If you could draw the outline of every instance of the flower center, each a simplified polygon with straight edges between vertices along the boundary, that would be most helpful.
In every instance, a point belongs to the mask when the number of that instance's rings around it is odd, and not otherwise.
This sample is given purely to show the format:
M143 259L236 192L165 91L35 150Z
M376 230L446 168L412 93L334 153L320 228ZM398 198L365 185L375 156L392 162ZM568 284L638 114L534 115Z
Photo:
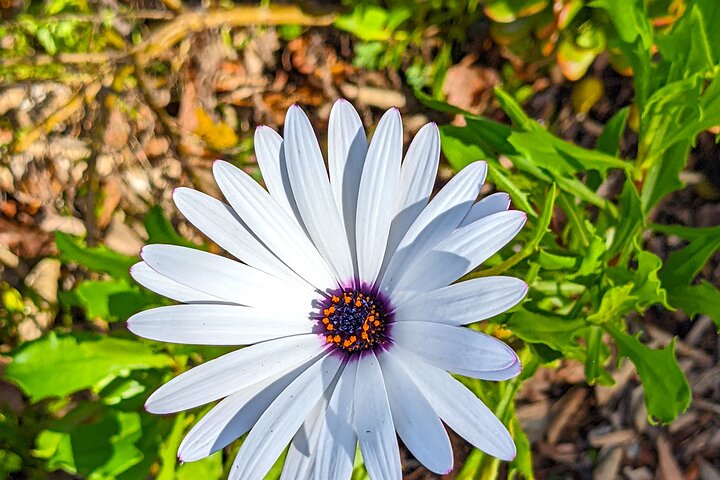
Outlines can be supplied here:
M386 322L387 318L383 303L379 298L365 293L359 290L346 290L342 289L331 293L330 297L322 302L320 310L322 315L321 322L327 343L332 344L348 352L358 352L375 347L385 342Z

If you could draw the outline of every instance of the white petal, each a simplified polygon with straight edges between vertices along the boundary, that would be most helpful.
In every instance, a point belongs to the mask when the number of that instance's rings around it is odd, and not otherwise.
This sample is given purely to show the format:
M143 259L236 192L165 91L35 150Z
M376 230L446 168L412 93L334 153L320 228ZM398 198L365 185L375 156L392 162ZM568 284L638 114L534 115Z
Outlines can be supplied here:
M278 374L256 383L230 395L220 402L195 424L182 441L178 451L178 456L181 461L195 461L206 457L223 448L250 430L267 408L277 397L309 364L305 364L288 373Z
M294 201L287 174L285 163L284 153L282 149L283 140L281 136L272 129L266 126L258 126L255 131L254 142L255 152L257 160L263 179L268 191L273 198L287 213L293 217L297 214L294 209Z
M518 211L507 211L491 215L455 231L428 252L408 269L392 291L423 292L431 291L448 285L472 270L507 244L520 231L526 220L526 213ZM392 292L386 292L387 296Z
M424 363L415 355L411 356L400 350L392 353L398 355L405 365L413 366L407 369L420 390L436 412L449 427L475 447L488 454L507 461L511 460L515 457L516 451L512 438L506 428L484 404L469 390L445 371Z
M370 477L374 479L393 480L402 478L398 445L382 373L379 363L374 353L369 349L358 361L357 372L354 391L354 424L365 466Z
M251 177L241 170L226 162L216 161L213 166L214 174L219 186L235 211L257 237L281 260L299 275L317 288L323 290L334 287L337 283L327 265L295 219L291 218Z
M173 195L175 203L184 216L198 229L225 250L246 264L275 276L301 282L298 276L264 246L252 233L237 215L231 207L216 199L196 190L181 187L174 190Z
M327 400L323 397L317 403L293 437L288 450L284 463L281 475L279 480L292 480L307 479L311 478L315 457L314 452L317 446L317 442L324 422L324 413L327 406Z
M487 216L500 212L508 210L510 203L510 196L504 192L498 192L484 198L475 204L462 222L459 227L465 226Z
M265 306L297 313L310 312L312 299L316 296L310 287L288 282L256 269L224 257L195 249L172 245L155 244L145 246L141 252L141 257L154 270L186 286L218 297L227 302L253 306ZM278 304L277 299L281 294L283 298L282 304Z
M344 480L351 477L356 451L357 439L353 426L354 387L358 362L349 362L340 376L331 396L328 408L324 411L325 416L315 452L315 460L313 474L315 480L337 479Z
M132 266L130 270L130 274L139 284L160 295L183 303L206 302L224 302L226 301L212 294L193 289L164 276L154 270L146 263L141 261Z
M275 375L289 371L319 355L327 348L325 344L315 333L277 339L243 348L202 364L174 378L154 392L147 400L144 408L151 413L172 413L196 407L226 396Z
M245 345L291 335L313 333L313 322L306 316L297 316L277 311L233 305L197 305L176 305L156 308L135 314L127 322L128 329L139 336L149 339L172 343L202 345Z
M340 98L332 107L329 120L328 143L328 164L330 176L330 182L334 198L343 219L351 253L355 257L356 246L355 237L355 228L359 186L368 147L367 141L362 123L358 114L350 102Z
M521 280L510 277L486 277L465 281L436 290L411 297L406 301L395 308L393 315L394 321L420 321L441 323L458 326L480 321L492 317L513 307L523 299L528 289L527 284Z
M433 189L438 169L440 150L440 142L439 131L435 123L429 123L422 127L415 136L409 147L402 164L395 208L396 212L391 227L386 250L384 266L385 267L410 227L427 205Z
M352 424L352 413L354 389L357 362L351 362L338 376L336 383L330 386L326 393L306 419L300 429L293 438L284 464L281 480L308 478L319 480L334 479L349 479L352 473L357 441Z
M394 253L382 278L380 289L388 292L392 291L393 287L402 277L411 265L418 261L427 252L454 231L468 212L479 194L487 172L487 164L483 162L476 162L469 165L456 175L436 196L422 212L412 225Z
M300 107L293 105L287 112L285 127L285 138L283 148L286 158L288 173L295 201L308 233L318 250L327 261L340 281L349 281L354 275L352 260L342 219L334 200L322 155L315 134L307 117Z
M391 351L384 351L379 356L389 400L394 426L403 442L416 459L422 463L429 470L438 474L447 474L453 469L453 455L451 443L447 433L436 413L410 377L406 369L412 367L403 365L401 361L395 358Z
M519 362L517 356L513 350L503 342L493 337L467 328L427 322L406 321L393 323L390 331L390 335L394 343L419 355L427 362L445 370L475 378L483 378L483 372L504 370Z
M381 118L369 147L359 187L356 223L356 237L359 280L367 284L374 284L382 264L390 227L395 212L393 210L399 178L403 144L401 119L398 109L390 109Z
M232 466L229 479L261 480L269 470L312 410L335 377L344 360L342 356L330 353L309 367L301 374L281 393L260 418L246 438Z

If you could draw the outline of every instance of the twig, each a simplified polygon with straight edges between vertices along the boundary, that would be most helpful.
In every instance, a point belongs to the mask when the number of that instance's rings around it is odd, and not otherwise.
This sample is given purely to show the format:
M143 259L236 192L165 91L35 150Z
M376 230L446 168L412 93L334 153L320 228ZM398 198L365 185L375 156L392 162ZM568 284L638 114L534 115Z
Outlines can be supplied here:
M146 10L128 11L123 13L119 13L106 9L96 14L85 14L81 13L71 14L60 14L34 18L34 22L63 22L68 21L101 24L113 19L128 20L171 20L177 15L169 11L157 10ZM24 26L20 21L8 21L3 25L7 28L15 28Z
M149 38L127 52L110 51L90 53L64 53L56 55L39 55L32 57L9 58L0 62L0 67L7 67L24 64L37 65L45 65L54 63L73 64L100 64L125 61L134 56L140 65L146 65L157 56L167 51L189 34L224 26L235 27L258 25L288 25L327 26L335 20L335 14L317 16L307 15L297 6L274 5L270 7L259 7L241 6L228 9L218 9L206 11L189 11L178 15L153 32Z
M13 148L16 153L23 152L42 135L50 132L59 124L66 120L81 108L85 102L90 102L98 93L102 86L102 81L96 79L83 87L67 101L64 105L44 119L41 123L25 133L20 135Z

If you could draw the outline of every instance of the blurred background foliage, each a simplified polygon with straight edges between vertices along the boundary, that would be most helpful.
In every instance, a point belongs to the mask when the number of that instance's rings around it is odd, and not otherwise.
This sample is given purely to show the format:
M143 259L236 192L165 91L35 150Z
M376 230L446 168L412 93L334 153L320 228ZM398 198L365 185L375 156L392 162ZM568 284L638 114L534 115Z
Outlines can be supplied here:
M399 105L405 118L406 140L430 119L440 124L444 160L437 186L473 160L488 160L490 184L511 194L513 207L528 212L529 222L517 240L468 277L505 274L523 277L532 287L522 306L474 327L508 341L523 358L524 374L508 383L462 380L490 405L511 430L518 446L518 458L504 466L454 437L456 468L448 478L612 478L621 474L628 478L716 478L720 469L718 329L720 325L720 154L716 143L720 119L720 3L715 0L507 0L270 3L85 0L0 0L0 292L0 476L11 478L213 479L225 476L241 441L202 461L179 465L175 453L184 433L208 408L172 416L151 416L141 406L151 391L183 370L229 351L225 348L159 344L134 338L123 326L133 313L169 302L134 283L128 273L143 243L171 243L221 252L184 222L170 202L171 189L186 184L218 196L209 172L212 159L225 158L260 178L252 151L253 126L262 122L281 129L286 108L295 101L307 108L322 137L331 104L339 96L353 100L370 129L384 109ZM408 478L434 478L403 449L403 466ZM359 458L353 478L367 478ZM282 459L268 476L278 478Z

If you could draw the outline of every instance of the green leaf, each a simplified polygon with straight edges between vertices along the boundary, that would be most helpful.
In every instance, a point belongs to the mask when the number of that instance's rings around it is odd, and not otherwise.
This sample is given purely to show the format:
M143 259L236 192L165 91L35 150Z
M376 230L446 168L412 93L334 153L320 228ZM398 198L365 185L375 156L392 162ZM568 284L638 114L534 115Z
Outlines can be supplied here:
M612 287L605 292L601 300L600 306L596 312L588 316L587 321L594 324L601 325L609 322L612 323L623 319L627 313L633 310L639 297L632 295L633 283L620 286Z
M711 63L717 64L720 60L720 31L717 27L717 19L720 18L720 3L715 0L695 0L695 7L700 11L700 18L703 24L703 29L707 37L708 43L711 49L713 62Z
M634 364L643 386L645 401L650 419L656 419L664 423L668 423L676 419L678 415L688 408L691 398L691 391L688 383L676 360L674 351L675 341L671 342L667 347L657 350L649 348L636 338L613 327L606 327L613 337L621 355L629 358Z
M716 227L701 228L695 227L690 227L681 225L651 224L648 227L654 231L670 235L675 235L686 241L692 241L707 235L711 235L715 233L720 234L720 226Z
M36 35L38 42L45 50L49 55L54 55L57 51L57 46L53 37L51 33L46 27L41 27L37 29Z
M512 201L517 208L527 213L532 217L536 216L535 212L530 204L527 192L515 180L522 177L512 175L500 166L493 163L488 163L488 176L493 183L499 190L507 192L511 197Z
M581 348L575 338L581 335L586 327L584 319L569 319L547 312L539 313L522 308L511 315L508 320L506 326L515 335L526 342L534 344L541 343L572 358L582 358Z
M533 235L520 251L498 265L479 272L473 277L497 275L503 273L519 263L523 259L528 257L536 251L544 235L548 232L554 206L557 195L557 187L553 184L547 194L541 215L534 226Z
M223 471L222 452L220 451L198 461L190 462L182 464L177 470L176 477L177 480L192 480L203 479L212 480L222 478Z
M674 23L671 30L663 35L657 35L656 42L664 61L671 63L669 80L679 80L699 72L710 71L714 66L713 54L703 20L700 6L692 5L679 20ZM715 30L717 25L713 25L710 29Z
M618 206L619 221L609 252L612 254L630 250L634 244L636 239L641 233L644 222L639 194L631 181L626 180L621 193ZM621 258L620 263L624 262L625 258Z
M659 273L663 267L662 259L652 253L644 250L639 252L637 258L638 266L633 279L634 287L633 292L638 298L638 312L654 304L661 304L666 308L670 309L667 299L667 294L659 277Z
M96 272L104 272L117 279L130 279L129 270L132 265L137 262L136 258L123 255L111 250L104 246L94 247L89 247L61 232L55 232L55 240L57 247L60 251L60 258L65 262L74 262Z
M97 405L86 403L75 410L38 435L35 456L48 460L48 470L61 469L69 473L95 479L113 478L137 464L143 459L143 453L135 444L142 436L140 416L137 412L126 412L111 410L98 410Z
M375 5L357 5L350 14L341 15L336 18L335 24L338 28L352 33L365 41L385 41L389 39L395 29L407 19L411 17L413 12L408 6L400 6L387 10Z
M545 130L538 129L526 132L513 132L508 139L518 152L523 155L536 165L547 170L563 174L570 175L589 170L596 170L603 173L612 168L627 170L632 167L631 163L595 150L589 150L564 141Z
M437 111L446 113L473 116L473 114L467 111L441 100L432 97L419 89L414 89L414 95L419 102L427 107Z
M630 107L624 107L616 112L608 122L597 140L595 149L606 154L616 157L619 153L620 149L622 136L626 125L628 116L630 111Z
M547 270L570 270L576 267L578 263L578 257L565 255L557 254L541 249L538 253L537 260L538 264L543 268Z
M157 206L153 206L148 211L143 220L148 236L148 243L155 244L153 243L170 244L184 246L192 248L198 248L198 246L182 237L176 232L171 223L165 215L161 207Z
M717 329L720 330L720 289L709 283L704 281L697 285L688 285L690 286L676 285L670 286L667 290L669 303L674 306L683 310L691 318L699 314L703 314L709 316L713 321Z
M685 286L690 284L709 259L720 247L720 227L697 229L697 230L703 232L696 235L687 246L670 254L665 264L660 272L660 277L663 283L666 287L677 286Z
M448 125L440 126L441 146L444 154L451 166L458 171L470 164L478 160L483 159L495 158L495 154L493 150L486 145L467 127L459 127Z
M651 60L651 50L654 35L650 22L645 13L641 0L595 0L590 3L591 7L604 9L607 13L607 17L613 25L618 38L618 46L625 55L629 59L633 69L636 92L636 102L641 108L647 97L650 85L649 80Z
M612 378L605 367L608 361L610 354L609 348L603 341L603 329L597 326L590 326L587 330L585 337L587 351L584 363L584 371L586 379L589 384L599 383L605 385L609 385L613 383Z
M683 188L684 184L679 180L679 175L684 167L690 151L691 145L689 141L672 146L663 152L659 159L653 162L645 177L641 194L642 205L645 216L654 205L668 194Z
M173 480L175 477L175 472L178 458L177 454L178 448L182 440L184 432L189 422L185 412L181 412L175 417L172 429L165 439L159 450L160 469L157 475L157 480Z
M147 345L139 342L106 337L80 339L70 336L59 337L52 331L50 334L24 346L13 356L13 360L5 370L6 377L18 384L33 402L52 397L61 397L80 390L96 386L100 382L133 370L169 367L172 363L172 359L166 355L154 353Z
M79 284L73 291L74 297L64 296L65 302L83 307L86 311L89 318L99 318L109 321L125 320L136 313L158 303L159 297L144 290L140 290L125 280L111 280L109 281L86 281Z
M535 480L532 461L532 449L529 441L522 428L522 426L514 411L509 427L516 446L516 456L511 462L509 466L509 473L508 478L513 478L513 474L519 474L526 480Z
M542 130L542 128L537 122L527 115L523 109L509 93L497 86L494 90L495 96L502 109L516 126L520 129L525 131Z
M602 259L606 251L606 245L604 239L595 235L590 239L590 243L584 251L578 270L573 274L568 277L571 278L577 278L597 274L603 268L604 264Z

